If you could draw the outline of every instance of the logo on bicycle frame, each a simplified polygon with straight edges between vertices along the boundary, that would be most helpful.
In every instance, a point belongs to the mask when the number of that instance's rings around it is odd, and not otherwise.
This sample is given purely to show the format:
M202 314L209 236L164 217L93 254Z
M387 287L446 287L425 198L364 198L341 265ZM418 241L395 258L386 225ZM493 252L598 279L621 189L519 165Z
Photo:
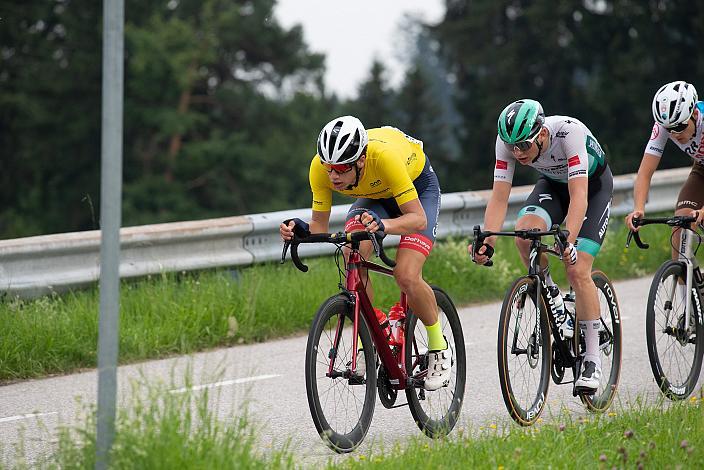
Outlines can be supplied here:
M606 292L609 298L609 302L611 303L612 308L614 312L614 323L620 323L620 315L617 303L614 295L609 284L606 284L605 287Z
M702 312L699 298L699 294L696 288L692 286L692 290L693 296L695 300L697 312L697 316L701 325L702 322Z

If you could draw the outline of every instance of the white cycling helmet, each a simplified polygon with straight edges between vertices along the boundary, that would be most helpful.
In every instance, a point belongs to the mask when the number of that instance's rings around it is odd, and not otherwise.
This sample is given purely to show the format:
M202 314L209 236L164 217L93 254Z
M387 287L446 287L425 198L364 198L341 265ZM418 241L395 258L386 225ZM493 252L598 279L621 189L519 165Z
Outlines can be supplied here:
M332 120L324 126L319 135L317 143L318 155L323 163L332 164L342 164L355 162L362 154L368 143L368 134L360 120L352 116L342 116Z
M667 128L671 128L677 125L685 122L692 116L698 97L695 87L691 84L681 81L675 81L662 86L656 93L653 99L652 106L652 113L656 122Z

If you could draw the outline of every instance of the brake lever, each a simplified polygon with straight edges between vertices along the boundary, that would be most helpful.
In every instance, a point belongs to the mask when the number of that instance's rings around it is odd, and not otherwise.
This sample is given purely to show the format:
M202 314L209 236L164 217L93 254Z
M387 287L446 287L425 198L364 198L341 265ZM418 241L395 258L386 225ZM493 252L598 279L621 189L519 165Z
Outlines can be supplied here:
M291 244L292 243L288 240L285 240L284 243L281 259L280 264L284 264L285 262L287 253Z

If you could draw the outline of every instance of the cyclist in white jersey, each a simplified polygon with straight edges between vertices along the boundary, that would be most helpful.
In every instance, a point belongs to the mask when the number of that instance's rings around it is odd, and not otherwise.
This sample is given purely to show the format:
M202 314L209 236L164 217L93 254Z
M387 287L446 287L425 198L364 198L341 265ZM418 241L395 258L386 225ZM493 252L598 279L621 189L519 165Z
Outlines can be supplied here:
M568 245L563 253L569 281L576 293L576 313L580 328L585 331L586 353L582 368L575 383L576 388L587 391L598 388L601 374L601 364L599 350L600 309L596 287L591 278L593 262L603 242L608 224L613 187L613 177L605 159L605 153L589 129L577 119L565 116L545 116L541 105L537 101L525 99L511 103L502 111L498 121L498 134L495 147L496 161L492 194L486 208L484 222L485 230L500 231L505 219L516 160L520 164L533 167L542 174L518 215L516 230L532 229L547 230L555 223L564 223L569 232ZM493 253L495 238L488 238L483 246L476 249L474 261L483 265ZM528 267L530 241L516 238L516 243L524 263ZM547 258L544 254L541 263L549 288L553 288L554 284L549 273ZM560 329L566 335L568 328L563 324Z
M675 215L697 215L697 223L704 221L704 210L700 210L704 204L704 102L698 100L696 89L693 85L682 81L676 81L664 85L656 92L652 105L652 111L655 122L640 165L634 185L634 210L626 216L626 223L631 230L639 230L631 224L634 217L642 218L645 214L645 205L649 191L652 176L657 168L668 140L673 142L694 160L692 169L678 196ZM679 230L673 230L672 258L677 259L678 253L674 247L679 247Z

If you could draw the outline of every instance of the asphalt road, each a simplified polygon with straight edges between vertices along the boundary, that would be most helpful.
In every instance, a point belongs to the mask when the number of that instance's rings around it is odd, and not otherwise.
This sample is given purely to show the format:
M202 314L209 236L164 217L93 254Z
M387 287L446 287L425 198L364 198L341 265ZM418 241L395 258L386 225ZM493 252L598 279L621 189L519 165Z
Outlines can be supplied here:
M303 373L306 336L298 336L266 343L242 346L120 367L118 374L118 399L121 407L129 406L138 392L144 396L144 389L134 389L135 382L163 383L164 390L179 391L187 386L208 387L215 398L213 406L220 418L227 421L247 410L256 424L262 449L277 448L288 443L300 463L312 465L349 456L335 456L321 441L309 415ZM17 456L17 443L23 442L24 454L30 464L38 462L55 448L57 425L74 425L85 417L85 406L96 403L97 373L93 371L19 383L0 387L0 466L13 464ZM458 428L470 429L509 422L499 388L496 354L497 328L500 302L467 307L460 310L467 347L467 382L464 402ZM627 407L637 396L655 403L660 397L649 366L645 344L645 307L650 277L615 283L615 289L620 302L624 336L621 379L615 409ZM414 423L407 406L387 411L378 401L371 429L358 452L406 441L412 436L425 439ZM576 416L587 415L579 400L571 396L571 385L551 386L543 418L547 422L564 408Z

